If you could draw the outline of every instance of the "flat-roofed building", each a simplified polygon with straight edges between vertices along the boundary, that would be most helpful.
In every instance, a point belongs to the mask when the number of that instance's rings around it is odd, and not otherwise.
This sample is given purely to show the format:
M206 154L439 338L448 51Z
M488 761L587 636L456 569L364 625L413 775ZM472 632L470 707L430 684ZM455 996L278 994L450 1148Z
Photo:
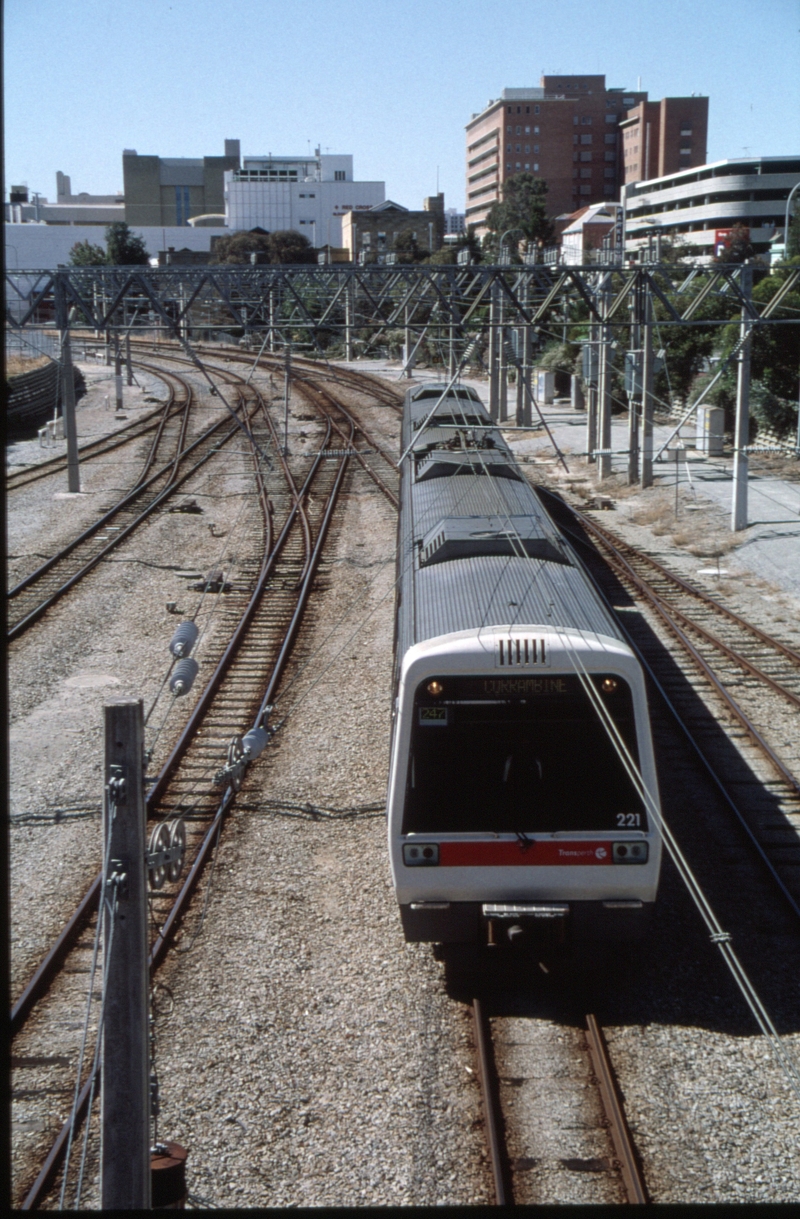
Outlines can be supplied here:
M187 226L191 217L224 213L224 175L226 170L238 169L240 162L240 141L225 140L225 155L196 158L165 158L139 154L134 150L123 150L123 178L125 205L125 221L132 226Z
M230 230L251 230L257 227L267 232L294 230L304 234L313 246L342 247L342 220L349 212L366 212L385 200L385 183L377 181L354 181L352 154L322 154L318 147L313 156L249 156L244 158L240 168L226 172L224 189L226 222Z
M748 228L751 242L757 254L768 251L771 243L783 238L786 203L791 190L800 180L800 156L721 160L653 179L634 182L624 187L623 200L626 216L626 248L629 253L648 245L649 239L657 233L686 245L687 251L702 257L713 257L717 246L737 223Z
M665 98L658 102L643 101L629 111L626 118L620 122L622 158L622 177L625 185L645 179L660 177L705 164L707 152L708 98L704 97Z
M548 183L547 211L553 217L599 200L618 200L622 178L618 127L634 107L647 100L647 93L606 87L605 76L542 76L538 87L505 89L467 124L467 177L466 222L483 235L488 210L502 197L502 183L520 172L529 172Z

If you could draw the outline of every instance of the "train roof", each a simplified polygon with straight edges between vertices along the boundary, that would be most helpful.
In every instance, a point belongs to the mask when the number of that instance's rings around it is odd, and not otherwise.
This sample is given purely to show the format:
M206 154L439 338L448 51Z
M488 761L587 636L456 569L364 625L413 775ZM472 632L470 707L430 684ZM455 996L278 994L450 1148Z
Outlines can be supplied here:
M415 403L407 400L403 429L404 446L413 445L401 472L398 643L401 655L414 644L442 635L494 626L552 626L622 639L621 632L570 546L519 469L499 430L474 432L454 427L429 427L415 437L412 430Z

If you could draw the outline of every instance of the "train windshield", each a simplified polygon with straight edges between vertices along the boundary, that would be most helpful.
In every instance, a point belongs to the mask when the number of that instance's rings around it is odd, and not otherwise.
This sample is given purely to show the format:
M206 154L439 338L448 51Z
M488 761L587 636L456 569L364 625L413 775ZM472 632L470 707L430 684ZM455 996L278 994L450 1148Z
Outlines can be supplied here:
M607 831L619 829L648 829L645 809L604 726L577 676L426 679L416 694L402 833ZM594 675L591 679L637 766L638 756L631 690L619 675Z

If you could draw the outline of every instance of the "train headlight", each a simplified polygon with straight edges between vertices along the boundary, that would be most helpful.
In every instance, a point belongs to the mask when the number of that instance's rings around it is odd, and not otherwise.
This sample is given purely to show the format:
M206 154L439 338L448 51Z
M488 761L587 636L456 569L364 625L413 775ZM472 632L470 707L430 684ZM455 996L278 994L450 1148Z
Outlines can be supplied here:
M609 694L616 692L618 686L618 682L612 678L606 678L602 681L601 688L604 694Z
M441 683L435 680L429 682L426 688L428 693L433 696L437 696L441 695L443 691L443 687Z
M403 848L403 860L405 865L411 867L437 866L439 862L439 844L427 843L414 844L404 843Z
M618 841L613 843L613 862L617 864L646 864L649 856L649 847L647 842L641 841Z

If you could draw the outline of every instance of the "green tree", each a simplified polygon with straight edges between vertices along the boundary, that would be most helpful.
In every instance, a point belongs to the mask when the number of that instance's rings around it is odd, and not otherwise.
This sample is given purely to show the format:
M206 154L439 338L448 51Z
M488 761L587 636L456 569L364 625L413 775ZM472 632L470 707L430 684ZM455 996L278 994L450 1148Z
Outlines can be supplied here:
M793 205L789 220L788 247L786 251L786 259L794 259L800 257L800 201L796 195Z
M305 236L292 230L280 230L269 234L268 245L270 260L273 264L301 264L312 263L316 261L315 251L311 244Z
M216 264L229 264L238 265L251 263L251 254L262 254L265 261L271 261L270 234L244 231L240 231L218 239L214 243L209 263Z
M528 172L522 172L507 179L503 186L503 199L493 205L487 216L486 223L489 231L502 235L506 230L519 229L526 240L548 242L553 239L553 224L546 214L547 183Z
M113 265L127 266L138 265L148 265L149 257L144 240L139 236L132 233L128 225L124 222L116 222L106 227L107 262Z
M106 253L102 246L92 244L87 239L72 246L69 257L70 264L74 266L94 266L105 265L109 262Z
M723 263L741 263L754 256L754 249L750 241L749 227L737 222L732 228L729 242L721 251L715 261Z
M397 262L401 264L409 264L420 263L425 259L426 255L420 248L412 232L408 230L397 235L394 242L393 251L397 256Z

